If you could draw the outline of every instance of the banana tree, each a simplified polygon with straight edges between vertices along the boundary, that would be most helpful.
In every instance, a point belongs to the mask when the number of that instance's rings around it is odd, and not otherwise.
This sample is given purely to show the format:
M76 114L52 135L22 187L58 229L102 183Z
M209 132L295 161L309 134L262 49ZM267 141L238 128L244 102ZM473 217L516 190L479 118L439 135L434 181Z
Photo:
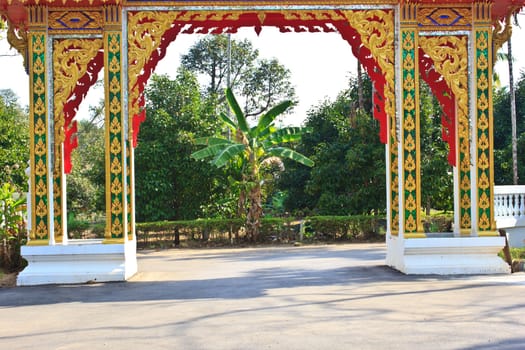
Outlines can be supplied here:
M311 168L315 163L305 156L288 147L282 146L284 144L298 141L304 133L311 132L310 128L292 127L277 128L274 124L275 119L292 105L292 101L284 101L269 110L259 118L257 125L251 127L231 90L226 89L226 99L235 117L235 121L224 113L220 113L220 118L231 131L232 138L222 137L203 137L196 139L196 143L207 147L193 153L191 157L197 160L211 158L210 163L219 168L226 166L240 168L242 187L239 197L247 196L246 228L248 237L256 242L259 232L262 214L262 194L261 190L264 183L264 171L273 166L282 167L282 158L289 158Z

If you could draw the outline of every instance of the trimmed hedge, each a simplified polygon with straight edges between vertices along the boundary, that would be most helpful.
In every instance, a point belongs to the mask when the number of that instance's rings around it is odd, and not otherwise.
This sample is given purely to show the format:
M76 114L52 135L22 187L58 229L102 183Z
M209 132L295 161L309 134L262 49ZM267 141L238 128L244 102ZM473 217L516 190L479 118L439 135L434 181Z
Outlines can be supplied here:
M258 241L267 243L278 242L288 242L300 240L317 241L346 240L362 239L366 240L376 238L386 231L386 220L382 217L360 216L316 216L307 218L302 221L291 218L263 218ZM222 243L228 244L241 243L245 240L244 221L239 219L198 219L183 221L167 221L144 223L137 223L136 226L138 246L144 248L178 246L182 240L188 242L194 241Z
M347 240L362 239L367 240L373 238L377 238L381 233L386 231L386 221L384 217L368 216L316 216L307 218L307 222L309 226L310 231L317 239L321 239L325 237L334 240ZM307 236L310 232L306 232Z

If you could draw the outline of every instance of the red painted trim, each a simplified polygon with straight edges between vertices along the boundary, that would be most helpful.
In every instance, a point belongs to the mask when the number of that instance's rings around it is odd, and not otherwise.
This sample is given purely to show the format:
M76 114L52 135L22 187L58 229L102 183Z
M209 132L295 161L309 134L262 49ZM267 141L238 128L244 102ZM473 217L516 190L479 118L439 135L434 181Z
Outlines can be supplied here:
M77 123L74 119L78 110L79 105L83 100L91 87L95 84L98 78L98 75L103 66L104 53L101 49L94 58L89 62L86 73L80 78L64 106L64 116L65 120L64 127L65 136L64 147L64 170L66 174L70 173L72 169L71 154L74 149L78 147L78 140L76 135L77 131Z

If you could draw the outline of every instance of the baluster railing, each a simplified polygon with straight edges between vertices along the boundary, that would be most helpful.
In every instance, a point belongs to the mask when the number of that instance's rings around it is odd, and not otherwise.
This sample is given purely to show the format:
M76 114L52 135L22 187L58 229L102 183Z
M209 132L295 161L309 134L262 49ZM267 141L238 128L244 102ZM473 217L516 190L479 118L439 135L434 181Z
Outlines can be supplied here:
M518 218L525 217L525 186L494 186L494 192L495 214L496 218L501 217L511 217Z

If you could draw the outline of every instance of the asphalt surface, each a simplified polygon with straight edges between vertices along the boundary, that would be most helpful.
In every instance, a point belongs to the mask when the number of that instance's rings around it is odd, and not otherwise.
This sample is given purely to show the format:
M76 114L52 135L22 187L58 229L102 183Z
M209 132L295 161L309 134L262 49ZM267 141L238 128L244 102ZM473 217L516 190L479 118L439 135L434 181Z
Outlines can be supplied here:
M496 276L406 276L384 266L385 247L381 244L304 247L147 251L139 253L139 273L128 282L6 288L0 289L0 349L328 349L525 349L525 273Z

